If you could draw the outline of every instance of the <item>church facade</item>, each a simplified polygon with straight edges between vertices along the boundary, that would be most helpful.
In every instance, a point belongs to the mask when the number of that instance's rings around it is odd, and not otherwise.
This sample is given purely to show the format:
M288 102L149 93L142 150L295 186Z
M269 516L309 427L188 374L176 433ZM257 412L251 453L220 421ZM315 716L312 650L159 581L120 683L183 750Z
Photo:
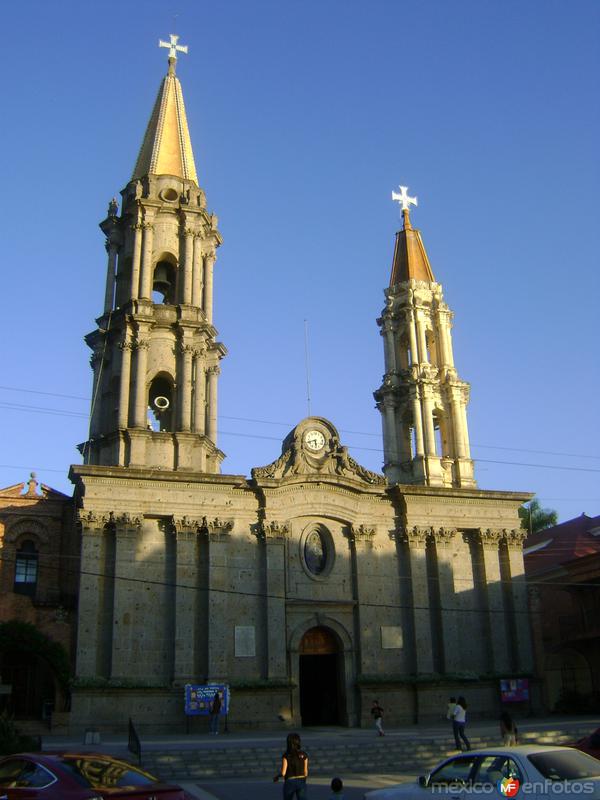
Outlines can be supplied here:
M411 227L407 192L402 189L403 228L396 236L391 278L380 322L386 375L374 395L382 416L385 462L382 475L363 468L349 454L332 422L320 417L305 418L289 433L273 463L252 469L250 477L222 474L217 429L219 363L227 353L213 322L213 273L221 235L198 181L176 64L175 42L131 179L101 225L108 254L103 312L86 340L91 349L94 380L89 440L80 446L84 464L70 467L80 528L81 558L77 630L76 679L72 698L71 727L121 728L130 716L142 730L184 729L183 687L188 683L227 683L231 688L230 722L239 727L324 724L365 725L374 696L385 707L388 724L438 717L448 694L468 693L471 707L485 714L497 710L498 679L531 674L532 658L518 509L530 494L478 490L470 455L467 420L468 385L458 377L452 351L451 312L434 277L419 232Z

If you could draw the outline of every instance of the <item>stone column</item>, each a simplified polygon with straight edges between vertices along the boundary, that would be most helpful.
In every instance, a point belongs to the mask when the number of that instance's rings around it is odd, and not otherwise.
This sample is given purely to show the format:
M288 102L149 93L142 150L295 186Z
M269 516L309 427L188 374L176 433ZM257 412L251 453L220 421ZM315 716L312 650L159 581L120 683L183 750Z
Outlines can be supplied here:
M372 548L375 535L375 528L364 524L352 524L346 534L349 541L352 575L353 598L355 605L353 617L354 625L354 643L356 654L355 673L374 674L381 670L378 647L363 647L361 642L371 640L374 635L380 641L380 626L382 621L377 610L369 606L369 600L373 600L373 576L377 571L376 561L377 555ZM393 604L397 604L397 596L392 589L392 594L388 596L387 601ZM393 622L388 618L386 624Z
M523 543L527 536L527 532L522 529L515 529L506 532L506 537L510 570L511 591L515 617L514 629L517 641L511 644L516 651L518 670L524 672L529 672L533 670L532 635L527 594L527 587L523 559Z
M187 226L184 230L184 256L182 280L181 298L181 302L188 305L192 303L193 275L193 264L194 258L193 254L194 246L194 230Z
M197 234L194 239L193 263L192 276L192 305L199 307L202 305L202 296L204 283L203 278L202 243L202 238Z
M418 339L419 353L419 363L428 363L429 359L428 359L426 339L425 328L425 323L421 314L417 313L417 319L416 323Z
M267 666L267 673L268 679L284 679L287 674L286 611L285 569L286 555L286 539L289 533L289 528L288 524L272 521L263 524L262 529L266 551L266 596Z
M143 226L140 220L140 213L138 209L137 222L131 226L134 233L134 243L131 270L131 284L130 293L132 299L137 299L138 295L140 272L141 251Z
M182 685L197 679L195 672L195 660L196 626L205 624L205 620L199 620L197 612L197 582L198 578L197 559L197 539L201 521L182 517L173 519L173 532L176 537L176 580L174 678L175 682Z
M415 386L414 390L414 395L412 399L413 413L413 422L415 433L415 438L416 456L424 456L423 422L419 395L419 388Z
M433 418L433 402L429 388L422 387L423 405L423 416L424 428L425 450L425 454L429 456L436 456L436 447L435 432Z
M396 436L395 410L393 398L389 393L383 400L383 408L385 419L385 423L384 434L385 438L384 445L384 450L386 458L386 462L390 464L397 464L398 460L398 450Z
M463 418L460 401L454 392L451 401L452 424L454 436L453 437L456 449L455 457L461 459L467 458L466 450L464 441Z
M80 512L81 534L81 567L78 603L78 632L76 662L76 675L81 678L108 677L106 670L109 665L103 655L103 650L106 634L110 634L112 619L108 624L108 631L105 630L104 605L103 600L107 582L111 577L107 574L107 535L105 530L108 518L90 511L82 511Z
M116 265L118 250L118 244L112 236L107 237L105 246L108 254L106 284L104 306L104 313L108 313L113 309L114 301L114 294L116 271Z
M150 214L147 210L144 213L145 221L143 225L143 239L141 263L140 292L140 298L151 299L152 295L152 285L153 271L152 267L153 237L154 230L153 223L154 213Z
M102 356L103 343L100 343L98 349L95 349L90 359L90 365L93 371L92 404L91 408L90 435L93 439L101 430L101 421L100 417L103 405L101 401L102 387L101 388Z
M227 678L227 669L234 633L230 620L227 614L229 581L228 556L230 533L234 523L216 519L205 522L209 540L208 595L208 682L219 682Z
M134 610L136 604L135 597L140 588L130 580L137 577L136 562L136 550L141 524L141 518L123 514L115 519L116 531L116 545L113 624L111 678L119 680L132 678L132 673L143 673L143 669L139 670L132 670L132 647L134 639L138 637L137 622Z
M384 340L384 353L385 369L386 373L392 372L396 372L397 368L396 359L394 335L394 328L392 320L388 317L384 317L382 328L382 333Z
M489 660L489 672L501 673L510 671L510 664L508 656L511 647L505 622L506 611L504 607L502 583L500 564L499 545L504 535L503 530L480 529L479 534L482 547L487 595L487 611L489 619L489 644L488 648Z
M143 429L147 429L147 402L146 381L149 340L141 338L139 334L135 344L137 356L135 366L135 399L133 421L133 427Z
M180 371L181 379L179 382L179 400L178 404L179 412L179 430L186 431L191 431L191 405L192 383L192 361L194 350L192 345L186 342L186 340L183 336L180 342L181 373Z
M131 354L133 346L131 341L129 332L126 329L123 340L119 345L121 352L121 369L119 389L118 427L123 430L129 426L129 407L130 391L131 369Z
M432 635L426 553L427 541L430 529L414 527L406 531L405 535L408 546L410 565L413 605L415 640L414 646L415 656L415 668L418 675L434 673Z
M206 376L204 366L204 350L196 350L194 354L195 358L194 399L193 432L204 435L205 434L206 418Z
M454 571L454 538L457 530L441 528L434 531L436 546L437 561L444 653L444 669L446 673L458 672L461 668L460 647L460 636L456 608L456 591Z
M216 256L213 252L206 255L204 259L204 309L207 320L211 325L213 321L213 273Z
M215 365L208 368L208 408L208 425L207 436L216 446L217 442L217 389L218 377L220 373L219 365Z
M409 333L409 337L411 353L411 364L417 364L419 361L419 353L417 345L416 332L416 323L414 311L412 309L408 312L407 321L407 325Z

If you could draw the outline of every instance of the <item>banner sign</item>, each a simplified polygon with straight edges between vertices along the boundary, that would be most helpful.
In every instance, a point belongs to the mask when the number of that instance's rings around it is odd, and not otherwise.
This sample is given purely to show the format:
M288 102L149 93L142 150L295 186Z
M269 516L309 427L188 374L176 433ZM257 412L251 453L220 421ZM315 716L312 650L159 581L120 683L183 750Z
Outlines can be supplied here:
M216 692L218 692L221 700L220 716L228 715L229 706L229 689L228 685L220 684L196 685L190 684L185 684L185 715L209 715L210 711Z
M504 703L519 702L529 700L529 679L501 679L500 684L501 700Z

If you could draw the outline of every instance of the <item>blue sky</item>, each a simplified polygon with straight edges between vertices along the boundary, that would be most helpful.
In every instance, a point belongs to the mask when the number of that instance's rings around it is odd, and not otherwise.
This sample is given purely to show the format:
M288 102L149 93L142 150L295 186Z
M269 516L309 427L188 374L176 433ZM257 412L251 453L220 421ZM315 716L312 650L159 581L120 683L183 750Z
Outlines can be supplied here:
M3 8L5 38L2 145L4 190L0 195L4 299L1 325L0 486L20 482L34 468L40 480L70 494L68 464L79 462L75 444L85 439L91 372L83 338L102 309L106 254L98 226L110 198L127 184L167 59L156 43L174 31L191 50L178 61L199 176L224 237L216 268L215 322L228 349L220 380L220 447L228 454L222 471L242 474L277 458L284 435L307 414L303 321L308 319L313 413L332 419L355 458L373 470L382 468L380 421L372 396L383 371L382 343L375 321L382 308L399 216L390 191L403 183L420 199L411 221L421 230L433 269L455 314L454 343L458 372L472 387L468 424L481 488L533 491L562 518L600 513L598 423L598 229L600 5L597 1L395 0L279 0L44 2L24 1Z

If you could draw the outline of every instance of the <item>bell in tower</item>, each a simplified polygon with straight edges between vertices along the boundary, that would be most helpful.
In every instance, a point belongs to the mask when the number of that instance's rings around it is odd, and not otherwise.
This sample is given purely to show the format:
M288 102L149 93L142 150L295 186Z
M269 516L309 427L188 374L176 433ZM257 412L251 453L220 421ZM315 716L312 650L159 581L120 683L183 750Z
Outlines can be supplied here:
M105 235L108 258L104 307L96 329L85 338L92 351L94 381L89 440L79 446L86 465L137 467L218 473L224 455L217 447L217 387L220 360L226 353L213 324L213 274L216 252L222 241L216 216L207 212L205 196L198 182L180 82L176 75L177 53L187 51L173 35L170 41L159 44L169 49L168 71L161 84L130 182L122 192L121 214L116 200L111 201L107 218L99 225Z

